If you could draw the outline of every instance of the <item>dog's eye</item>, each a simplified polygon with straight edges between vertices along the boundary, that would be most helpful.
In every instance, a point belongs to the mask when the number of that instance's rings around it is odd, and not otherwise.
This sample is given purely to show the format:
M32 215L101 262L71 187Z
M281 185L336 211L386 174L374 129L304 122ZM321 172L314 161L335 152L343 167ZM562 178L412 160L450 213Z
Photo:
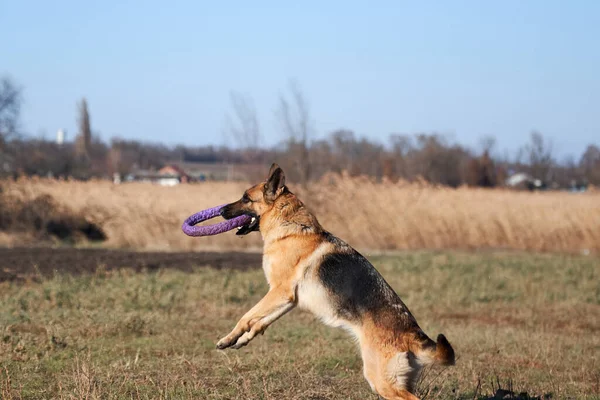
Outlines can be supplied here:
M244 194L242 198L242 202L245 203L249 203L251 201L248 195L246 194Z

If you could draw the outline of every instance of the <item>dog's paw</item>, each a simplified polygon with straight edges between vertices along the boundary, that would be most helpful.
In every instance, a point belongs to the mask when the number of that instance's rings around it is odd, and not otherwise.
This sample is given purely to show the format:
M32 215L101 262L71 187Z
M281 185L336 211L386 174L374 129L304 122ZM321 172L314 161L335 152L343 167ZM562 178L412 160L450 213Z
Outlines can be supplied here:
M249 323L240 323L234 328L234 330L225 337L218 341L216 348L219 349L224 349L230 347L238 349L243 346L247 344L256 334L256 332L253 328L253 324Z
M221 350L225 349L234 345L239 337L239 336L230 337L229 335L228 335L217 342L216 348Z
M231 346L234 349L240 349L240 348L245 346L252 340L255 335L251 331L244 333L236 342L236 343Z

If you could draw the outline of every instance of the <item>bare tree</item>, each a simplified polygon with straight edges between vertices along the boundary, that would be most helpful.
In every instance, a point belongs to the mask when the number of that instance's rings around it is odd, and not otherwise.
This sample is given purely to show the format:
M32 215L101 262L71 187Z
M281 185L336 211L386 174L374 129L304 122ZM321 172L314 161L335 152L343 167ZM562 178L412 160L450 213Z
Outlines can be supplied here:
M7 148L7 142L11 139L17 136L19 115L22 100L21 89L14 84L10 79L5 77L0 80L0 175L4 175L10 172L13 168L14 154L8 154L13 152Z
M580 160L579 165L582 170L585 177L588 182L595 185L600 185L600 148L597 146L592 144L587 147Z
M551 141L546 140L541 133L535 131L530 134L530 141L523 149L524 154L530 167L531 173L537 179L549 180L550 178L551 169L554 163L552 155L553 146Z
M78 119L79 133L76 139L76 152L78 156L86 158L89 157L89 153L92 140L92 135L90 122L90 118L88 110L87 102L85 98L83 98L78 105Z
M413 140L410 136L401 134L391 134L389 138L394 165L393 169L395 174L405 179L409 179L409 170L407 158L408 154L413 150Z
M489 135L485 135L479 139L479 143L482 151L482 153L488 153L488 154L492 153L496 145L497 141L497 139L493 136Z
M479 157L472 158L467 162L464 179L467 184L471 186L490 187L496 186L497 182L496 169L495 164L490 154L493 150L496 144L496 138L490 135L486 135L479 139L479 144L483 154Z
M227 114L228 130L231 135L238 143L241 148L257 148L260 146L261 138L259 123L255 106L253 100L250 96L235 92L230 92L230 99L233 110L233 117Z
M73 176L80 179L86 179L93 175L97 175L101 169L105 169L106 163L106 159L99 160L97 157L105 157L107 151L106 146L99 146L99 140L93 140L87 101L84 97L77 105L78 109L77 122L79 131L74 144L75 161L73 171ZM101 152L97 151L101 147Z
M299 175L301 184L305 186L311 177L310 156L310 142L313 136L314 131L313 124L311 120L308 105L300 89L295 81L291 81L289 86L291 99L289 99L280 94L279 105L277 115L282 129L285 133L288 150L293 162L295 168Z
M21 89L16 86L10 79L5 77L0 82L0 145L12 136L16 134L22 99L21 94Z
M471 186L490 187L496 186L497 180L496 168L494 162L490 156L488 150L484 150L482 156L478 158L473 158L468 162L465 179L467 184Z
M233 111L233 115L227 114L226 119L227 132L235 142L234 147L240 148L243 153L243 157L246 162L253 163L257 162L260 155L260 147L262 139L259 123L255 106L251 97L237 92L230 92L230 98Z

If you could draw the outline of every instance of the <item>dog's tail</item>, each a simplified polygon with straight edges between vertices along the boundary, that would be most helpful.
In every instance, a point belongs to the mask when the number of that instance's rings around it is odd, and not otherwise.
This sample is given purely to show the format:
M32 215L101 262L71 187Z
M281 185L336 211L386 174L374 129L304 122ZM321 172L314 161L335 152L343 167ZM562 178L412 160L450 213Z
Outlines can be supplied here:
M439 334L437 338L435 353L434 358L439 364L444 365L455 365L455 354L453 348L449 342L443 334Z
M426 364L431 364L433 363L446 366L455 365L455 353L450 343L443 334L439 334L435 343L429 339L429 344L421 348L419 352L417 352L417 357Z

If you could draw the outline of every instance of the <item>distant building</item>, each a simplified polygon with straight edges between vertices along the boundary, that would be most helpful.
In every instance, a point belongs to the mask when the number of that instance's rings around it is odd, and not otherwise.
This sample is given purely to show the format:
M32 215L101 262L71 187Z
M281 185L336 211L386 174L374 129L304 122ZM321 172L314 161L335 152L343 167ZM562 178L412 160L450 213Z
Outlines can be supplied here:
M58 145L62 145L65 142L66 138L66 133L64 129L60 129L57 131L56 138L56 142Z
M183 162L177 162L168 165L176 167L183 171L194 181L254 181L258 176L262 177L265 173L265 165L261 164L243 164L221 163L205 163Z
M158 174L166 179L177 179L179 183L186 183L191 181L193 179L185 172L187 171L176 165L170 164L165 166L158 171Z
M138 181L154 183L165 186L173 186L182 183L209 181L250 181L259 174L264 172L264 165L244 164L204 163L182 162L173 162L166 165L157 171L139 170L134 171L125 179L128 181Z
M538 190L546 189L546 184L542 181L540 179L536 179L529 174L519 172L521 173L516 173L508 177L505 184L509 187L517 189Z
M178 185L181 181L179 174L174 174L167 171L160 173L159 171L139 170L135 170L126 177L126 181L137 181L142 182L153 183L158 184L162 186L171 186Z

